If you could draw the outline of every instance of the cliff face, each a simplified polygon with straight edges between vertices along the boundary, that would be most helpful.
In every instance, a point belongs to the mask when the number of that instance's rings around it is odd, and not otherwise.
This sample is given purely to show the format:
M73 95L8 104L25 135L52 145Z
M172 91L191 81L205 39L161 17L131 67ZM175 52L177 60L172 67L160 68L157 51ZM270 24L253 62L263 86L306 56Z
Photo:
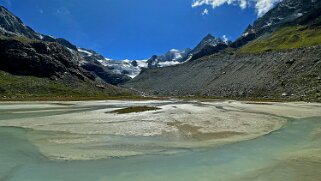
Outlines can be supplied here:
M0 42L0 64L1 70L17 75L28 75L40 77L50 77L54 76L62 78L66 74L75 75L84 80L86 77L81 69L78 68L76 57L62 46L58 44L54 43L38 42L34 42L24 43L17 40L11 39L2 39Z
M136 89L140 91L155 95L170 96L205 96L235 98L255 98L278 99L287 99L311 101L321 101L321 46L289 50L264 52L259 54L245 54L229 49L219 53L177 66L146 70L140 75L125 85L126 87Z

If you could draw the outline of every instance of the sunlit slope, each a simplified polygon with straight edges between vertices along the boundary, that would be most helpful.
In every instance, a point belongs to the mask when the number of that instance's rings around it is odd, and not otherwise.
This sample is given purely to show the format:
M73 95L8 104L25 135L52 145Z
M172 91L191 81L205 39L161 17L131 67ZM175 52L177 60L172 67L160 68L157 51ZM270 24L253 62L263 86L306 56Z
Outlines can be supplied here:
M244 53L260 53L265 51L291 49L307 47L313 46L321 44L321 27L313 27L295 26L286 27L282 28L275 32L269 35L262 37L251 42L241 48L240 51Z

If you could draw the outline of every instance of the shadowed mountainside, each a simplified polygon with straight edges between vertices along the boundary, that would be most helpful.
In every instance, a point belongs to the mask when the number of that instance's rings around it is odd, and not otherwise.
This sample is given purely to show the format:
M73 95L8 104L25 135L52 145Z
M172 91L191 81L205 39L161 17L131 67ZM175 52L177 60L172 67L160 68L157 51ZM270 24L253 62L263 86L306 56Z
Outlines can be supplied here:
M95 71L87 71L81 67L84 57L78 52L76 47L66 40L59 38L58 39L37 33L27 26L17 17L12 14L5 7L0 7L0 99L10 98L43 97L105 97L131 95L130 91L108 84L114 80L105 81L114 74L102 73L105 79L100 78ZM117 76L113 79L118 80Z

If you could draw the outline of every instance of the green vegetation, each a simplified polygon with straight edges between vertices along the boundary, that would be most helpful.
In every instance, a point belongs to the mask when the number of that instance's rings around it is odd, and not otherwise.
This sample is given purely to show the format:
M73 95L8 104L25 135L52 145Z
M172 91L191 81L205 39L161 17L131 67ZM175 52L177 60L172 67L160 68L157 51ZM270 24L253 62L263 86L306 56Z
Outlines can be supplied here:
M12 38L23 43L29 43L40 42L38 40L34 40L23 36L16 36Z
M41 78L30 76L22 76L12 75L6 72L0 71L0 100L72 100L95 99L104 99L111 98L120 96L120 97L125 99L136 98L139 96L133 96L128 92L124 91L122 92L113 87L106 89L99 88L94 85L87 82L83 82L78 80L73 80L72 83L67 83L62 80L52 80L45 78Z
M122 109L120 109L110 112L106 112L108 113L112 113L123 114L132 113L143 112L147 111L160 110L161 108L156 107L142 106L139 106L135 107L130 107Z
M280 29L267 37L263 37L253 41L249 43L239 50L243 53L260 53L265 51L274 50L279 50L299 48L313 46L321 44L321 27L315 27L315 28L300 26L293 26L289 27L285 27Z
M39 40L35 40L22 36L18 36L8 37L1 35L0 34L0 39L5 40L15 40L19 41L23 43L30 43L39 42Z

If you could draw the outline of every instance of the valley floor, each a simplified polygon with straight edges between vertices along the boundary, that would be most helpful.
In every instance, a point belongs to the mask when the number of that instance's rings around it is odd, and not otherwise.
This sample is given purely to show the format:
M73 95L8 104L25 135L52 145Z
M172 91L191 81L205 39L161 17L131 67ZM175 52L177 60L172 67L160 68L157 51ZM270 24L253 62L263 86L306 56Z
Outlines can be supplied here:
M321 177L321 172L315 169L321 167L321 146L320 142L321 128L321 104L297 102L289 103L222 101L187 101L177 100L116 101L40 102L0 102L0 131L1 139L0 143L4 149L0 149L0 180L40 180L59 177L63 180L193 180L235 180L239 178L243 180L280 180L289 179L296 180L301 179L316 180ZM127 108L144 107L148 106L156 109L147 111L118 114L116 110ZM80 173L76 177L73 173ZM60 176L51 175L55 173Z

